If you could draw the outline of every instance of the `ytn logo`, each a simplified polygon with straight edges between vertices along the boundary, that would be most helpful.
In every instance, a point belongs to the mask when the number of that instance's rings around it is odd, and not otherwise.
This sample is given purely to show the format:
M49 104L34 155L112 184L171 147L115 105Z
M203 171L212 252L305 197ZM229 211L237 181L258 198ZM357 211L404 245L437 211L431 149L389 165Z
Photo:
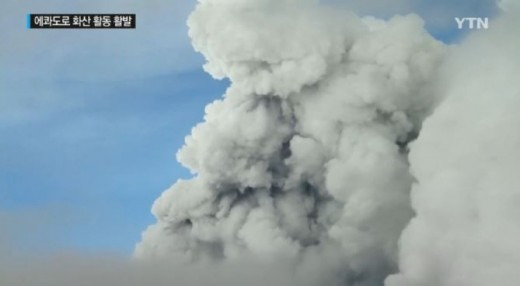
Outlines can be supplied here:
M463 29L465 25L466 22L469 29L488 29L489 23L488 19L487 17L483 18L471 17L467 17L463 18L455 17L455 20L459 29Z

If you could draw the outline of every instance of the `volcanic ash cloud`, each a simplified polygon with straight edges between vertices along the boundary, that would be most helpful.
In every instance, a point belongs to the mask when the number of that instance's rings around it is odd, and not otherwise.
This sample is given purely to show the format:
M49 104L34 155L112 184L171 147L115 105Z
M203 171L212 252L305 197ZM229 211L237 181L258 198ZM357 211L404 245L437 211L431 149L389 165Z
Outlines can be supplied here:
M490 29L474 34L450 54L446 64L442 69L442 79L435 84L443 88L441 93L445 100L426 121L417 142L412 144L410 158L413 173L419 182L412 190L412 206L418 214L403 233L400 263L401 273L388 279L387 286L488 286L492 285L511 286L520 285L520 132L520 83L520 35L518 31L520 10L512 7L498 20L490 23Z
M206 110L205 121L195 127L178 154L179 161L194 173L193 179L179 181L159 197L152 208L158 222L146 230L135 252L138 258L173 258L188 262L197 261L226 262L251 257L261 261L288 260L297 269L310 269L330 285L381 285L388 274L397 271L397 240L413 214L409 201L409 194L413 181L407 162L407 143L417 136L423 120L438 102L429 83L444 52L444 46L424 31L422 19L414 15L398 16L386 21L369 18L361 19L345 11L335 10L306 1L201 0L189 20L190 34L194 47L207 58L205 69L217 79L230 78L231 85L222 99L210 104Z

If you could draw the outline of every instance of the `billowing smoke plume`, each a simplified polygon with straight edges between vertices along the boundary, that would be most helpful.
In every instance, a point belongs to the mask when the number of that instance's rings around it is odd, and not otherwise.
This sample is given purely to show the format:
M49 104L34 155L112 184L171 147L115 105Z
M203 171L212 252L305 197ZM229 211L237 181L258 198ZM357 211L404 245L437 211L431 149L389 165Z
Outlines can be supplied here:
M136 250L138 258L172 257L185 261L236 261L250 256L262 261L289 260L298 269L312 270L316 277L327 276L329 285L381 285L388 274L397 271L397 240L413 214L408 195L414 180L407 163L408 142L416 137L423 121L437 101L429 85L445 48L424 30L422 20L415 15L397 16L386 22L370 18L361 19L344 11L335 11L308 1L290 0L200 0L189 21L190 33L195 48L207 58L205 69L217 79L230 78L231 84L224 97L208 106L204 122L195 127L178 154L178 160L195 174L193 179L176 183L156 201L153 210L158 222L147 230Z
M5 227L0 216L0 286L134 286L265 285L288 286L520 286L520 115L520 32L520 6L516 0L501 0L500 7L510 11L490 25L490 29L470 36L459 46L447 49L424 30L422 20L416 16L397 16L387 21L365 18L319 5L310 0L200 0L189 22L193 44L207 59L206 70L218 79L229 78L232 84L222 99L208 106L204 123L195 127L178 155L179 161L194 172L193 179L176 183L157 200L153 208L158 222L146 231L132 261L115 257L58 256L47 259L15 259L5 238Z
M447 65L442 69L443 79L436 84L442 87L442 94L446 98L426 122L419 138L412 146L410 158L412 171L419 183L412 190L412 204L417 214L403 234L400 263L401 273L388 279L387 286L487 286L494 285L509 286L520 285L520 108L520 32L520 9L512 4L516 1L503 1L503 6L510 10L500 19L490 24L490 29L473 35L469 38L449 56Z

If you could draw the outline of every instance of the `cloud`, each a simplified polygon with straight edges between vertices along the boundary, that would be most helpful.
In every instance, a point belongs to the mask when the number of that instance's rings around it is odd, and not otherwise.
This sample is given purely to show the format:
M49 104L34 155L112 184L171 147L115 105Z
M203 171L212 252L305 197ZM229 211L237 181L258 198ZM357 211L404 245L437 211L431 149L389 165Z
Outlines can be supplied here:
M518 47L520 41L513 29L519 20L507 16L493 23L492 30L472 36L459 47L447 49L424 29L423 22L417 15L396 16L386 20L359 17L344 11L316 5L311 1L202 0L188 22L194 46L208 60L205 69L216 78L229 78L232 83L224 98L208 105L204 122L194 127L178 155L179 161L193 172L193 179L180 180L158 198L152 210L158 221L146 230L132 260L107 255L96 257L63 255L25 261L0 261L0 282L9 285L126 285L240 285L247 281L248 285L381 285L390 273L400 272L387 280L387 286L441 286L518 285L518 224L518 170L517 101ZM418 142L408 145L420 134Z
M520 199L520 181L518 175L520 168L520 137L518 132L520 100L520 87L518 83L520 38L518 31L520 10L512 9L490 24L490 29L473 34L451 53L442 69L442 76L436 84L445 100L426 121L417 142L412 145L410 156L412 170L418 181L412 192L412 205L417 214L403 234L401 242L400 274L389 278L386 286L456 286L519 285L520 250L518 246L520 235L518 203Z
M361 19L347 11L318 5L308 1L205 0L200 2L188 21L193 44L206 58L205 69L216 78L230 78L231 85L222 100L215 101L206 108L205 122L195 126L178 155L178 160L195 174L191 180L180 180L158 198L152 210L158 222L148 228L136 250L136 258L174 257L188 261L234 261L248 255L270 260L287 259L292 268L305 269L302 265L321 263L314 268L317 277L326 277L314 285L378 285L396 266L397 239L412 214L407 196L413 181L406 162L406 145L417 133L435 98L428 88L428 81L434 75L445 46L431 37L423 28L423 21L415 15L397 16L385 21L372 18Z
M218 286L241 285L245 283L252 286L272 285L277 286L312 286L322 279L332 282L335 276L325 277L316 275L315 267L319 267L317 262L304 271L296 271L291 267L292 263L283 260L273 261L262 261L248 258L238 261L218 264L209 262L188 265L173 261L143 262L134 261L113 255L93 256L66 253L48 257L33 257L29 259L24 259L5 261L0 256L0 284L7 286L63 286L70 285L87 286L91 285L104 286L167 286L172 285L183 286L213 285Z
M368 15L380 17L389 17L393 16L397 14L406 14L411 12L414 7L414 2L417 2L417 0L397 0L390 3L388 1L380 0L322 0L323 3L338 5L353 11L360 15Z
M64 237L58 237L59 228L72 228L71 224L84 223L80 209L61 205L51 205L47 207L4 211L0 212L0 286L65 286L70 285L87 286L91 285L104 286L167 286L171 285L182 286L214 285L218 286L241 285L245 282L253 286L271 285L278 286L313 286L319 281L333 281L336 277L325 271L327 266L323 261L308 262L299 269L293 267L298 261L284 259L272 260L262 260L252 256L245 256L238 260L218 263L209 261L188 264L174 259L154 260L138 260L107 252L95 254L63 249L54 246ZM35 248L36 244L42 244L44 248Z

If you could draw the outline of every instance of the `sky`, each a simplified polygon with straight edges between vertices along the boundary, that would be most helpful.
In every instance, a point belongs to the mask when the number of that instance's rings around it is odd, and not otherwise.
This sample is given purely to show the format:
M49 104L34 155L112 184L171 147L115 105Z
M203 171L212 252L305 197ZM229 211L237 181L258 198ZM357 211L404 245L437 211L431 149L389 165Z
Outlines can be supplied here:
M15 253L36 252L74 251L93 253L108 252L130 255L143 230L155 220L149 212L153 201L177 179L190 177L190 173L176 162L175 155L193 126L203 118L205 105L220 97L228 86L228 82L214 80L202 70L203 58L192 50L185 22L195 4L195 0L112 0L108 1L32 0L26 1L2 0L0 7L0 150L0 239L11 241L10 246ZM457 43L467 31L457 29L453 17L492 17L498 12L493 0L436 1L432 0L356 1L326 0L327 4L345 6L362 15L374 15L387 18L396 13L416 12L423 17L430 32L445 43ZM57 13L63 12L102 13L137 13L137 29L120 31L28 30L25 22L27 13Z

